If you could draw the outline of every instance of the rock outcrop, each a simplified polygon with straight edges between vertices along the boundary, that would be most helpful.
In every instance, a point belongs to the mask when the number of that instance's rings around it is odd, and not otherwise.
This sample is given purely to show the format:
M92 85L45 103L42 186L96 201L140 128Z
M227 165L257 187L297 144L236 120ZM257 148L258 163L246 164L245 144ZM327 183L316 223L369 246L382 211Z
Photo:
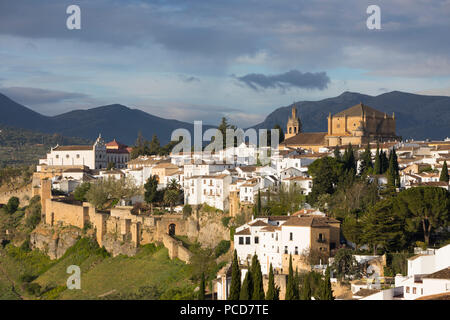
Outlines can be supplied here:
M44 252L52 259L58 259L63 256L67 249L74 245L79 238L80 238L82 234L82 230L78 228L74 227L65 227L61 228L57 227L52 227L44 224L40 224L30 235L30 244L32 249L38 249Z

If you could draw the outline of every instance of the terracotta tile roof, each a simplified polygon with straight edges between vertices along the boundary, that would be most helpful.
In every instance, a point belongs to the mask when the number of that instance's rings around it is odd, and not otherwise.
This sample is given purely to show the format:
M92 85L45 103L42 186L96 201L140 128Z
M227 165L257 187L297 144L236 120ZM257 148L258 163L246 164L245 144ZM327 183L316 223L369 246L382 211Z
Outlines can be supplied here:
M246 228L242 230L234 234L237 235L251 235L250 230L249 228Z
M251 224L248 225L254 227L268 226L268 224L260 220L257 220L257 221Z
M296 226L317 227L326 227L324 228L330 227L329 223L335 223L339 221L325 217L303 216L292 216L282 225L285 226Z
M58 151L71 151L84 150L82 151L89 150L93 150L93 146L91 145L86 146L80 145L69 145L65 146L57 146L51 150Z
M443 279L450 280L450 267L448 267L434 273L424 276L423 275L423 279Z
M378 117L382 117L384 118L385 113L368 106L361 103L356 105L342 111L332 116L335 117L352 116L361 116L365 113L366 117L370 117L374 114Z
M446 292L444 293L436 294L434 295L424 296L417 299L415 300L450 300L450 292Z
M106 147L109 148L114 148L123 149L127 148L127 145L123 144L119 142L118 142L114 139L113 141L106 143Z
M372 289L360 289L359 291L353 294L353 296L357 296L366 297L381 291L382 290Z
M265 227L260 230L260 231L265 232L273 232L277 230L281 230L281 227L271 226L273 225L269 225Z
M327 132L309 132L307 133L300 133L294 136L287 139L280 144L282 145L324 145L325 143L325 137L327 134Z

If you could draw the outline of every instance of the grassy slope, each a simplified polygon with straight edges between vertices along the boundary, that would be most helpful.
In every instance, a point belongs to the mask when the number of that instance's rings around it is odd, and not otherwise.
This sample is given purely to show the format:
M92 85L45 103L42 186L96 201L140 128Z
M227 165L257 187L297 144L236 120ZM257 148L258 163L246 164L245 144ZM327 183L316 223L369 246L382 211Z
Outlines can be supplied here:
M158 296L165 293L162 297L176 298L170 291L181 287L184 292L192 292L194 287L188 280L191 274L191 267L180 261L169 259L167 249L160 247L156 248L152 245L143 246L135 257L119 256L112 258L90 240L83 238L67 251L65 255L56 261L52 261L42 253L38 251L26 252L18 248L10 246L0 251L0 299L17 299L21 296L28 299L38 298L24 291L21 279L24 274L38 276L33 282L39 284L42 290L46 288L55 288L41 295L41 299L101 299L105 293L113 293L114 297L124 299L131 297L143 287L149 287L158 288ZM81 267L81 290L69 290L65 287L68 276L66 272L67 267L73 264ZM137 298L147 298L141 295ZM14 292L11 281L14 283Z

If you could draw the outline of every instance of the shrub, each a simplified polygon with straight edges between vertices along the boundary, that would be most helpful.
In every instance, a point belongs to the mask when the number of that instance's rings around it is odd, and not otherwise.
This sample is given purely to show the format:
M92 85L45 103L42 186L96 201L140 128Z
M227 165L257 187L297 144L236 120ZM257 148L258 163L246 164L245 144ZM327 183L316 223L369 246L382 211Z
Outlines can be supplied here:
M183 218L187 218L187 217L191 216L192 212L192 206L188 204L185 204L183 208Z
M229 250L230 246L230 241L224 240L222 240L217 246L214 251L214 254L216 258L224 254Z
M226 216L221 219L223 226L227 228L232 217Z
M38 283L26 283L24 287L27 293L31 295L38 296L40 295L41 287Z
M18 198L13 196L9 199L7 204L5 207L6 212L10 214L11 214L17 211L20 202Z

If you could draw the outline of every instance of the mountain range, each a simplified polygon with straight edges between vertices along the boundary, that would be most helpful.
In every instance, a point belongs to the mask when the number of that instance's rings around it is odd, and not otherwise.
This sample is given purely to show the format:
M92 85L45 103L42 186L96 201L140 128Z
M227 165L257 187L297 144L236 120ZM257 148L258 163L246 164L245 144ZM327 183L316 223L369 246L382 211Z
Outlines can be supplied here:
M334 114L360 103L364 104L391 115L395 113L397 135L401 136L404 139L413 139L417 140L428 139L444 139L450 136L450 97L446 96L434 96L422 95L393 91L376 96L372 96L358 93L349 92L345 92L338 96L318 101L301 101L294 103L302 123L302 128L304 132L326 132L328 127L327 118L329 113ZM288 118L291 114L292 105L278 108L266 117L264 121L254 126L255 129L272 128L277 124L285 129Z
M0 124L20 128L46 133L56 133L70 137L78 137L93 140L101 133L104 138L108 140L115 138L125 144L133 145L139 131L149 140L156 133L162 145L168 143L172 131L179 128L183 128L193 132L193 124L171 119L166 119L152 115L138 109L133 109L119 104L115 104L83 110L76 110L54 116L46 116L32 110L16 102L4 95L0 94ZM450 97L444 96L430 96L395 91L374 96L350 92L345 92L339 96L318 101L301 101L295 102L303 127L303 132L327 131L327 117L329 113L334 114L361 102L381 111L390 114L395 113L397 134L405 139L443 139L450 136ZM262 123L251 126L256 129L272 129L277 123L284 129L291 112L292 105L278 108L268 115ZM205 130L212 126L204 126Z

